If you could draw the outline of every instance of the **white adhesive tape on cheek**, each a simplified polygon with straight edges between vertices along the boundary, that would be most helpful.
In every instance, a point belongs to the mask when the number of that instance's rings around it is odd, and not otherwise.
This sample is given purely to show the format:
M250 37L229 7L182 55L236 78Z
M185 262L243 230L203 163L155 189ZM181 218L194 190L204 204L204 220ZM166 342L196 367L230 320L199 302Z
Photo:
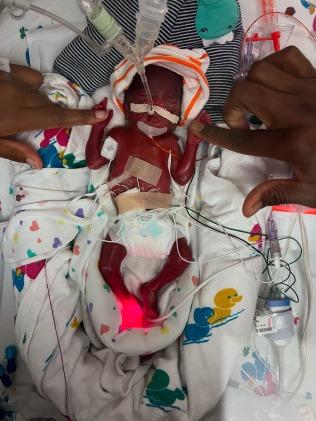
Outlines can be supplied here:
M154 104L153 110L159 115L174 124L178 123L180 118L177 116L169 112L169 111L162 107L155 105ZM151 110L149 104L139 104L131 103L130 106L131 112L138 113L147 113Z
M138 113L147 113L149 110L149 104L139 104L131 103L130 106L131 112Z
M177 124L179 121L179 117L171 113L167 110L164 108L158 106L154 106L154 108L155 112L172 123L175 124Z

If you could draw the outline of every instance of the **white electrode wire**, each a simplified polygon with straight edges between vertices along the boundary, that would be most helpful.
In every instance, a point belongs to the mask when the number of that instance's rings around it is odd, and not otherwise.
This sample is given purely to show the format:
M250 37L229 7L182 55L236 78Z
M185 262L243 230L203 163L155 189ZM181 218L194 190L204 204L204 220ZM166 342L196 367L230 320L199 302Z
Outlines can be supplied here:
M174 313L176 312L188 301L198 292L202 289L215 278L219 275L220 275L240 265L241 263L242 262L237 262L215 273L196 287L176 306L170 312L163 316L159 318L150 320L148 321L155 323L160 323L164 321L173 316Z
M68 216L75 218L80 218L73 215L70 209L70 206L75 204L81 200L86 199L92 199L94 196L94 199L91 204L88 210L88 214L91 214L88 218L90 222L94 222L93 221L96 217L97 213L101 210L101 205L98 206L94 213L92 213L92 209L100 199L102 197L110 191L110 190L106 191L101 187L106 186L108 187L106 181L105 183L101 183L95 188L94 192L90 193L85 193L71 200L71 202L67 205L66 209L68 213ZM112 162L112 160L110 160L106 167L105 171L108 171Z
M288 398L285 400L292 400L296 396L300 389L305 379L307 366L307 342L308 336L311 320L312 298L313 291L312 280L312 276L310 266L309 251L308 238L305 225L303 220L302 213L298 210L298 216L301 235L303 252L304 272L304 276L306 284L307 298L307 312L306 321L303 330L301 340L300 355L301 363L299 379L298 383L294 391L290 392Z
M179 191L180 193L180 194L184 196L186 200L190 200L190 198L186 190L186 186L182 189L175 181L172 176L171 169L172 158L172 154L170 153L169 152L168 162L167 166L168 166L169 177L170 177L172 187ZM193 179L191 182L192 183Z
M176 236L175 240L177 243L177 249L179 257L184 261L188 263L194 263L198 264L201 263L205 263L217 260L239 253L244 249L253 249L253 245L247 245L240 241L240 248L237 248L235 244L234 246L235 250L233 250L223 255L214 257L214 258L204 260L196 261L198 260L193 261L189 261L187 260L180 254L178 244L178 239ZM190 219L186 216L180 214L176 216L178 216L183 218L187 220L189 220L190 224L194 225L198 228L202 229L203 228L207 229L208 228L202 226L194 221ZM262 240L255 244L261 244L265 242L267 240ZM270 281L260 281L266 284L272 282ZM174 224L176 224L176 222L174 219ZM238 241L239 243L239 241L236 237L236 241ZM224 232L221 233L224 234ZM228 235L230 238L229 234Z
M249 270L248 269L244 259L240 252L238 253L239 255L240 261L241 261L244 267L246 272L252 277L254 277L257 282L266 284L267 282L267 281L262 281L262 280L258 278L257 274L252 272ZM234 243L235 238L232 238L220 222L218 222L219 224L226 236L230 241L235 249L237 249L235 242ZM271 281L268 281L269 284Z
M181 254L179 247L179 240L175 229L175 242L177 250L178 256L185 262L191 264L197 264L208 263L216 261L233 255L239 253L244 249L249 249L253 247L251 245L247 246L242 243L240 248L235 247L235 249L228 252L228 253L208 259L202 260L193 260L191 261L184 258ZM176 229L177 227L177 223L173 214L184 208L182 207L178 207L171 210L166 210L166 214L170 214L172 217ZM98 242L99 241L104 243L117 244L117 241L109 240L98 238ZM203 228L198 224L193 222L191 223L199 228ZM176 216L180 216L185 219L188 220L187 216L180 215L182 214ZM258 281L266 284L272 281L262 281ZM154 213L158 210L153 210L151 211L147 211L147 214L151 212Z
M101 182L95 189L95 198L93 202L90 206L88 211L89 213L93 210L92 209L96 204L96 203L100 198L101 195L102 194L103 197L107 192L102 191L101 193L100 196L98 190L98 189L104 185L107 184L106 182L104 183ZM105 169L105 173L107 173L107 171L109 171L111 164L114 161L110 159Z

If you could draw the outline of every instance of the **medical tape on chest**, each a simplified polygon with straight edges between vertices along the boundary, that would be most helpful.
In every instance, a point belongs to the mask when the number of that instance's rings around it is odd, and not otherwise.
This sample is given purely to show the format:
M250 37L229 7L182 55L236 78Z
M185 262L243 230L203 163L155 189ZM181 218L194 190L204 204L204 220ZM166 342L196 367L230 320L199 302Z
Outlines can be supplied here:
M130 156L127 162L124 172L153 186L157 186L157 185L162 174L162 169L145 161L141 159Z
M113 179L109 182L107 184L111 190L115 186L122 184L127 180L132 177L134 177L156 187L162 174L162 169L151 164L138 158L130 156L127 162L123 173L119 176Z
M146 210L161 209L166 209L171 207L172 199L172 195L163 193L141 192L135 193L124 193L120 195L114 199L118 210L118 214L123 214L127 212L148 209Z
M178 116L171 113L169 111L162 107L155 105L154 104L153 109L158 115L159 115L174 124L178 123L180 119ZM130 106L131 111L135 113L148 113L150 110L150 105L148 104L139 104L131 103Z

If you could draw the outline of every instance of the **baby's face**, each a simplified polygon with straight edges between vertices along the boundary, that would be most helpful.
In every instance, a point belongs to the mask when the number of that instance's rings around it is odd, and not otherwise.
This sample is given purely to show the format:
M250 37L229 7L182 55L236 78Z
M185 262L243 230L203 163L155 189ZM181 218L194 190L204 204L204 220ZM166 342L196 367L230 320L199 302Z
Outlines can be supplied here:
M183 90L183 81L182 77L171 71L157 66L148 66L146 69L146 74L153 101L154 109L154 113L149 115L149 107L146 93L140 78L137 74L126 93L125 102L125 118L129 121L129 125L136 128L150 137L160 136L174 131L178 124L180 119Z

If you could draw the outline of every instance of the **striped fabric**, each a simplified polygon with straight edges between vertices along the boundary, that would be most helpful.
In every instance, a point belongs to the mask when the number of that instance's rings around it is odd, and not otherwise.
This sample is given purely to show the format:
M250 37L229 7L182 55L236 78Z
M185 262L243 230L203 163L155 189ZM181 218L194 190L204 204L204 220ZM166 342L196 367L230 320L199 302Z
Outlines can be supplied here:
M116 65L122 60L122 56L114 49L100 59L80 38L76 38L73 42L68 45L55 60L54 71L59 73L82 86L89 93L94 92L97 88L109 84L111 75ZM210 85L211 91L210 98L205 108L210 114L214 123L222 121L223 106L231 88L233 76L239 71L240 63L240 48L243 35L243 28L240 20L233 41L224 45L214 44L207 48L211 63L206 75ZM162 44L166 43L173 44L181 48L203 48L203 44L195 28L195 18L197 10L197 0L168 0L169 11L161 29L157 44ZM121 24L128 39L133 43L135 38L136 14L138 10L138 0L104 0L107 9L117 20ZM92 38L100 42L104 41L102 37L90 23L86 29L86 33Z

